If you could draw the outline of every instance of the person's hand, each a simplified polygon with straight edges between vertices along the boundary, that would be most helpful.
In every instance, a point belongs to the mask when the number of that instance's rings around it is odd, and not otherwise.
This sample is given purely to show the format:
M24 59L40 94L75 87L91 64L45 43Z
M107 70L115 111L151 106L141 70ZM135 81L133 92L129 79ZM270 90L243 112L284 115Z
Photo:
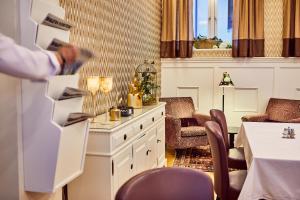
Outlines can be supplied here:
M68 45L60 47L56 53L56 58L57 56L58 61L62 67L65 63L67 64L71 64L75 61L78 56L78 48L72 45Z

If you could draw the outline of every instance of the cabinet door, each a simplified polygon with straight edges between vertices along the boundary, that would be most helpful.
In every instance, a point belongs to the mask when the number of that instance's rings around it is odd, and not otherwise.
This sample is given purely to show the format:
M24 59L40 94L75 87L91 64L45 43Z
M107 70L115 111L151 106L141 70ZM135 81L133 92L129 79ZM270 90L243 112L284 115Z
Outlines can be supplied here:
M147 145L148 149L146 154L147 156L147 169L149 169L157 167L157 139L156 130L156 126L153 126L147 133L148 137L147 138Z
M124 183L130 178L132 177L133 173L133 169L132 150L132 146L130 145L123 150L122 151L112 158L112 169L114 194L116 194L117 191L122 185Z
M146 143L147 141L147 136L145 132L144 134L133 143L133 169L134 174L137 174L147 169L147 155L146 155L148 148Z
M164 119L160 121L157 126L157 163L158 167L161 167L165 165L165 121Z

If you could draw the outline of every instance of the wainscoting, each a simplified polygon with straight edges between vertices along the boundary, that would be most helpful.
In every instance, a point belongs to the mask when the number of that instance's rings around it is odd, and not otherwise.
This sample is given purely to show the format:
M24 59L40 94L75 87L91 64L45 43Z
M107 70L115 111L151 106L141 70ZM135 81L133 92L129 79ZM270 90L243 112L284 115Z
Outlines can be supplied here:
M162 97L175 96L192 96L196 109L203 113L208 114L211 108L222 108L222 89L218 85L222 77L223 72L229 73L235 85L235 88L225 88L225 113L228 119L229 126L239 126L241 122L240 118L244 115L249 114L263 113L270 97L288 98L295 99L300 99L300 59L288 58L260 58L244 59L222 58L193 58L191 59L162 59L161 90Z

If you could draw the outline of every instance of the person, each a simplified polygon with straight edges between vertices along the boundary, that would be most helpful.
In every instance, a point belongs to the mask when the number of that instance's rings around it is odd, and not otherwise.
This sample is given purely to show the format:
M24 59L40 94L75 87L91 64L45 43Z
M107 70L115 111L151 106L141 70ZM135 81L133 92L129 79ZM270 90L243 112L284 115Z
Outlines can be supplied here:
M65 65L65 63L69 64L73 63L76 59L78 55L78 48L72 45L67 45L60 48L55 52L48 51L44 50L38 51L33 51L21 46L16 44L12 39L0 33L0 73L2 73L16 77L34 80L41 80L46 79L50 76L58 74L64 69L62 69Z

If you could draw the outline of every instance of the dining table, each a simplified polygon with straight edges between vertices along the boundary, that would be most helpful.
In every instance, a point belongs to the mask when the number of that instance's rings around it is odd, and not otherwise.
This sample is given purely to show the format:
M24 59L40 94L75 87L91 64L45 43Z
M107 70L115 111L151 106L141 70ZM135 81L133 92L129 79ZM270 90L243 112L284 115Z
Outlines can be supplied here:
M235 142L235 146L243 146L248 170L246 178L239 197L239 200L273 199L276 200L300 200L300 124L294 123L283 123L261 122L243 122L240 129ZM295 138L287 138L284 134L284 129L289 127L295 131Z

